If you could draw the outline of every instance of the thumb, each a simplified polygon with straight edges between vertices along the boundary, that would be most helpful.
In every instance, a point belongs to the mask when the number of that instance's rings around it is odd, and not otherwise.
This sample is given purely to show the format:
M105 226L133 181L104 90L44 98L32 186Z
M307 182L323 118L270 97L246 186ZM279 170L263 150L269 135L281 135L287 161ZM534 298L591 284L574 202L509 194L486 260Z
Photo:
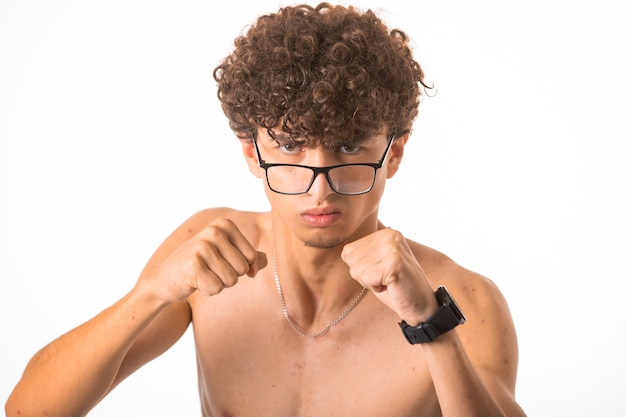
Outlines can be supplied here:
M263 252L257 251L257 255L255 260L250 264L249 269L246 275L252 278L262 269L266 267L268 263L267 255Z

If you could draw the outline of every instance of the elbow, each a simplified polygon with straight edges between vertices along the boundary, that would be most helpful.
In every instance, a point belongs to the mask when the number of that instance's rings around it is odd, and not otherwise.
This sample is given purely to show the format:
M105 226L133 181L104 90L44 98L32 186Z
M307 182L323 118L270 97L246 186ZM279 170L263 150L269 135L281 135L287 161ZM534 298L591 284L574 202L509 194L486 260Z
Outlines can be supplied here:
M29 402L28 399L20 398L19 394L16 388L11 394L7 400L4 408L6 417L33 417L44 414L38 412L32 408L32 402Z
M35 393L32 389L29 390L25 387L18 384L6 401L4 409L6 417L79 417L85 417L88 413L78 409L75 403L70 400L64 400L54 401L52 397L43 398Z
M12 393L7 400L4 408L6 417L27 417L27 414L23 413L21 406L15 398L14 392Z
M6 417L25 417L52 416L46 410L38 409L32 400L20 395L18 389L16 388L7 399L4 409Z

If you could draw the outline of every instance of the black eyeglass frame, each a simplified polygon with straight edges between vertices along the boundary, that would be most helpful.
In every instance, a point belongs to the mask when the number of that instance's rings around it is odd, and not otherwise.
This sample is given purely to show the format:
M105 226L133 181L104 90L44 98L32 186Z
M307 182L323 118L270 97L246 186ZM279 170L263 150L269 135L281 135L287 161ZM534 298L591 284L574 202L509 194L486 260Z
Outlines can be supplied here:
M381 159L375 163L359 163L341 164L323 167L316 167L304 165L283 163L268 163L263 160L260 153L256 138L254 131L251 136L257 155L260 168L264 169L267 183L270 190L276 193L286 195L298 195L307 193L315 181L319 174L324 174L325 178L332 190L338 194L351 196L369 193L373 188L375 184L377 171L382 167L387 156L392 143L395 139L395 135L388 136L388 143ZM347 166L366 166L374 169L374 175L371 185L366 190L352 193L338 191L332 183L329 176L329 172L334 169ZM314 172L308 185L303 191L293 192L285 192L274 189L269 180L268 173L268 169L280 166L305 168Z

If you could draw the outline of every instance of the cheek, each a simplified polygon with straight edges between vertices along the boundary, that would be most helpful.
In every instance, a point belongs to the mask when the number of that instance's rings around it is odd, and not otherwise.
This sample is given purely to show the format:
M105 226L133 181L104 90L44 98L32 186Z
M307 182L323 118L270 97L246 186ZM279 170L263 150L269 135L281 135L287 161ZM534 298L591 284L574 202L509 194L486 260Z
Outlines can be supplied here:
M360 221L359 219L368 217L373 214L377 213L382 198L384 193L385 184L385 180L384 176L377 179L372 190L368 193L358 196L350 197L350 210L356 221Z
M292 196L279 194L271 190L265 180L265 176L263 176L263 180L264 190L267 200L273 212L280 213L280 216L283 217L293 215L293 213L297 212L294 199L298 196Z
M373 188L370 193L366 194L365 196L367 199L367 204L370 205L372 210L377 210L384 193L386 182L386 176L382 173L377 179Z
M378 170L375 183L373 188L370 194L375 194L379 200L381 198L386 184L387 179L394 175L390 170L390 166L386 166Z
M384 180L380 181L377 181L377 183L370 193L367 194L368 199L368 203L372 206L372 209L377 209L382 198L384 191L385 185L385 181Z

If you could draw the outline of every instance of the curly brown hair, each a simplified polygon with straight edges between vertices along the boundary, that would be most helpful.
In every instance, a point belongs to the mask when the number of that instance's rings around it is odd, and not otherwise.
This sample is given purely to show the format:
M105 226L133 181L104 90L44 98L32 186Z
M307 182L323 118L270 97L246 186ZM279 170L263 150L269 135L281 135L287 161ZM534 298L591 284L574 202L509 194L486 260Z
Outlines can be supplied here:
M399 136L409 132L418 112L421 90L425 86L421 67L413 58L407 35L401 30L391 30L370 10L361 12L352 7L335 6L321 2L317 7L302 5L281 8L277 13L262 16L243 34L235 40L233 53L225 58L212 74L218 84L218 98L234 132L242 139L249 139L257 127L266 128L273 137L273 128L279 128L297 142L306 143L311 140L329 145L358 142L370 135L380 133L386 128L389 135Z

